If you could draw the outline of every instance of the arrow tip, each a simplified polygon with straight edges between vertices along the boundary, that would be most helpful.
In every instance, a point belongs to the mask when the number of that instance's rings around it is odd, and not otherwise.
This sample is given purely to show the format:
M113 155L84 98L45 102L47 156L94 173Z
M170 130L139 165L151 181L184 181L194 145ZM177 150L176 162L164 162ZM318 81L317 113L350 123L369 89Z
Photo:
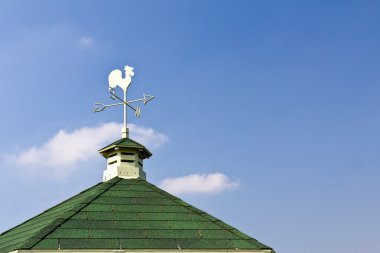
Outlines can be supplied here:
M105 106L101 103L95 103L94 106L94 112L100 112L104 110L105 108Z
M143 94L144 98L144 105L145 105L150 101L155 98L155 97L151 95Z

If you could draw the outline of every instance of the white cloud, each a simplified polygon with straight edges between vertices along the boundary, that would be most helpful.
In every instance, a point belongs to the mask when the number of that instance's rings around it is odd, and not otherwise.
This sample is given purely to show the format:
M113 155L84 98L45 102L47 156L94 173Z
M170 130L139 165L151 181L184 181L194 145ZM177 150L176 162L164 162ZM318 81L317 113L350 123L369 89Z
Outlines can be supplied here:
M92 37L88 36L82 36L80 39L79 44L80 42L80 46L85 47L89 47L93 44L93 40L94 41Z
M123 124L112 122L93 127L85 127L69 132L62 130L45 143L39 146L34 146L24 151L9 156L9 161L16 165L29 168L29 172L40 173L43 169L48 168L51 176L60 177L65 176L71 171L78 167L81 162L87 161L99 155L97 151L104 146L120 138L122 125ZM132 138L144 145L156 147L161 145L168 140L167 136L158 132L151 128L141 127L131 124L129 126Z
M240 185L238 181L234 181L225 175L221 173L212 173L210 174L193 174L182 177L174 178L168 178L164 180L160 183L160 187L169 192L173 194L187 194L208 193L210 194L219 193L225 190L238 188Z
M130 134L132 139L146 146L154 147L158 147L164 144L168 141L168 137L164 134L158 132L151 128L145 127L140 127L133 124L129 124L128 126Z

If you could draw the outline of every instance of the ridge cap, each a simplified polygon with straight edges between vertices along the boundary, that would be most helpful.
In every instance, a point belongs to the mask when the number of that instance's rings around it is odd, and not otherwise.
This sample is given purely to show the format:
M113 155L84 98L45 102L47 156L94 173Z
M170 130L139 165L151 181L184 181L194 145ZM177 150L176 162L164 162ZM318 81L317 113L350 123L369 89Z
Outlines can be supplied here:
M256 239L242 232L236 228L227 224L221 220L200 209L197 208L190 204L158 187L153 184L152 184L147 181L145 181L148 187L152 189L153 188L155 188L162 192L163 194L168 195L172 198L172 200L179 204L185 208L193 212L195 212L199 215L225 230L237 236L253 245L255 245L250 241L253 240L261 245L266 247L266 249L270 249L272 250L274 249L260 242ZM250 238L243 238L245 237L239 234L241 233ZM184 205L183 203L187 204L188 206ZM236 231L238 232L240 233L236 233Z
M118 180L115 180L115 182L106 182L104 189L99 189L100 192L95 192L90 194L81 201L74 203L74 207L71 208L65 211L57 217L47 224L43 226L27 239L19 244L18 247L16 242L15 246L17 247L12 250L23 249L30 249L44 239L58 227L68 221L71 217L75 215L105 192L112 187L122 179L117 177ZM31 218L12 228L7 230L0 234L0 237L13 230L34 219L41 216L51 210L87 192L105 183L104 182L100 182L89 188L61 202ZM37 237L40 233L41 235ZM81 206L78 208L76 207Z
M111 188L122 179L117 177L118 180L114 180L116 181L112 183L108 183L109 186L104 189L101 190L100 193L93 194L96 196L93 196L91 195L85 198L84 201L91 198L91 197L93 198L81 207L68 217L66 218L61 218L61 216L56 219L51 223L49 225L45 226L45 228L47 227L55 221L55 220L64 219L63 221L56 225L46 233L42 237L35 241L35 242L31 245L27 247L31 248L33 247L41 241L47 236L51 233L58 227L62 225L88 205L95 200L101 195ZM31 237L20 246L22 246L34 237ZM102 184L104 182L101 182L94 186L94 187ZM68 210L64 212L64 214L68 212L69 210Z

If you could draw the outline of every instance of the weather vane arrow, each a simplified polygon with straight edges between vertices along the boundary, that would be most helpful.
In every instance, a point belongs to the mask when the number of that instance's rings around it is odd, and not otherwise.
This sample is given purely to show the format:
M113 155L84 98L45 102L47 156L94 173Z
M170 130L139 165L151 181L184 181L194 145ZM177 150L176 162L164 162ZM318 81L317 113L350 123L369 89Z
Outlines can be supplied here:
M141 114L141 108L138 106L133 106L130 104L137 102L141 102L145 105L150 101L156 97L147 94L143 94L143 98L136 99L127 101L127 90L132 81L131 78L134 74L133 69L135 68L128 66L124 66L125 74L125 78L122 78L122 73L119 69L114 70L110 73L108 78L109 82L109 88L110 98L113 100L117 99L121 102L111 104L95 103L94 112L102 112L107 108L122 105L124 106L124 126L122 130L122 138L129 138L129 131L127 127L127 106L135 112L135 116L139 118ZM124 99L123 99L116 95L115 90L116 86L119 86L123 91L124 95Z

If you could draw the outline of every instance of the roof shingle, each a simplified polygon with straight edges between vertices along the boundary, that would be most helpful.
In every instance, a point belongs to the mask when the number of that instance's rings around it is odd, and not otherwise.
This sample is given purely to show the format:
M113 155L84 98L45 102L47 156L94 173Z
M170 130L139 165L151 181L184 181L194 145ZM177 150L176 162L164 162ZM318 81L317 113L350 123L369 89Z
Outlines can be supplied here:
M100 183L57 205L29 220L5 232L0 235L0 253L6 253L18 249L186 249L207 250L218 249L271 250L271 248L259 242L234 228L143 180L114 178L106 182Z

